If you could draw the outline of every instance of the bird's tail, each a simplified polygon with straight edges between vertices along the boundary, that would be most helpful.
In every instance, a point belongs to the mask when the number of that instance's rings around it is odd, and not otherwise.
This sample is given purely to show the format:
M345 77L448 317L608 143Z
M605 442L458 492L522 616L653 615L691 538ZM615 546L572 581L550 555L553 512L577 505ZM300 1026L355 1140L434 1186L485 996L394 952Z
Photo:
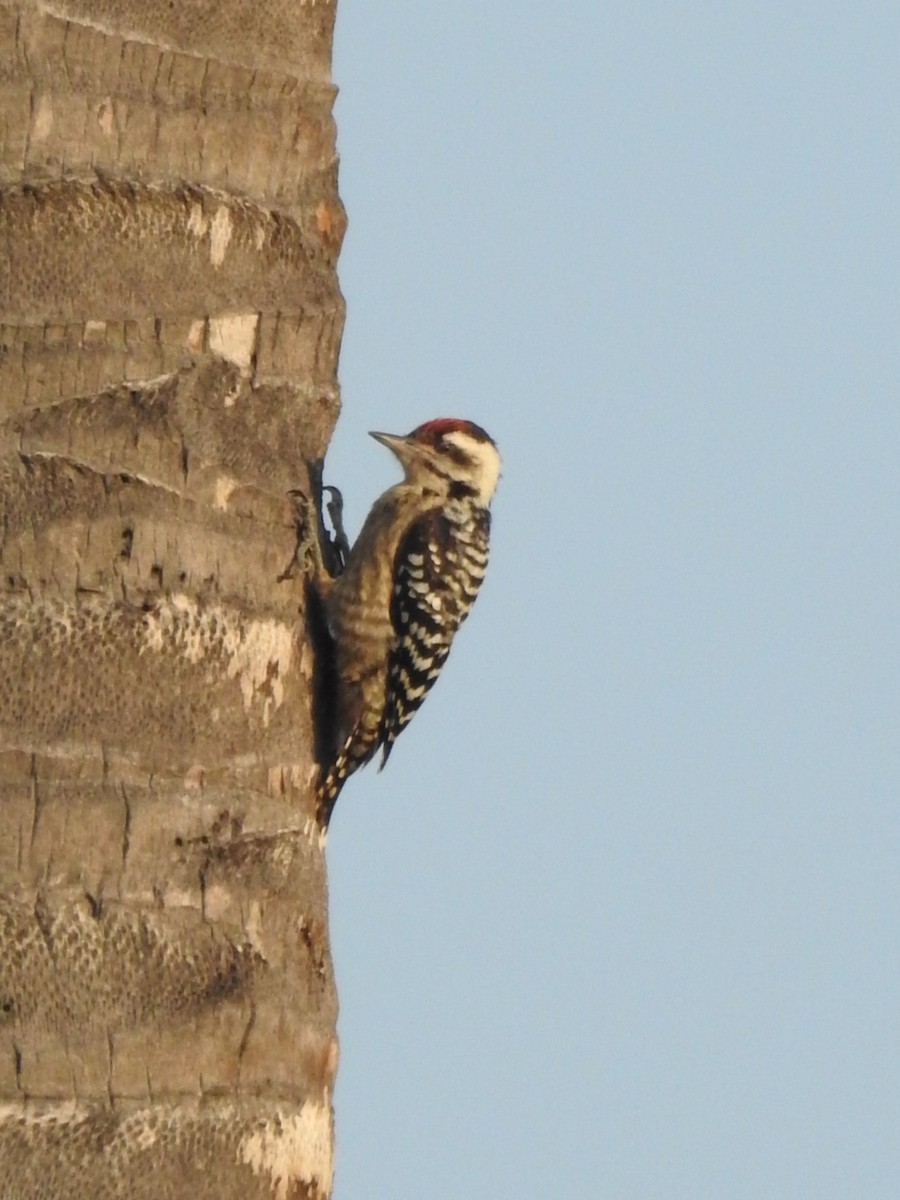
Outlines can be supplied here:
M338 797L348 777L360 767L370 761L377 749L377 743L372 736L362 737L359 728L346 737L333 761L322 771L316 791L316 817L318 825L323 831L327 830Z

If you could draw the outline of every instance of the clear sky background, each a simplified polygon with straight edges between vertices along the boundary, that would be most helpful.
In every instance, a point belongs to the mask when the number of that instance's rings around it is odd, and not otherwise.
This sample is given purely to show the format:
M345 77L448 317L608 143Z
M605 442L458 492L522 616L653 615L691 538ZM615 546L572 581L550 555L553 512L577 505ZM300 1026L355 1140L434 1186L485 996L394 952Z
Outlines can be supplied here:
M397 4L340 0L335 53L342 191L351 222L339 269L349 311L341 364L344 407L326 475L343 488L351 537L376 494L399 477L391 457L365 431L405 432L432 416L469 416L493 433L504 455L488 581L437 685L380 776L370 767L344 789L329 839L332 935L341 1003L336 1200L565 1197L569 1200L896 1200L900 1192L900 742L900 521L900 9L895 2L571 2Z

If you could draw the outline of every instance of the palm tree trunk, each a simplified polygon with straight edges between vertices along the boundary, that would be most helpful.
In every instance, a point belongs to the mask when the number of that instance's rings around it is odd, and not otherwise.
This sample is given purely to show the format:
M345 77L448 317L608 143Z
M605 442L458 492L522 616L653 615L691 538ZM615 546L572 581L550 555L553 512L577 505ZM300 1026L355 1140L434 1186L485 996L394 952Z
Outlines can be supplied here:
M290 488L310 489L308 469L323 457L337 413L336 364L344 311L334 269L345 221L337 193L330 60L335 5L324 0L220 0L210 3L0 0L0 1198L88 1200L153 1197L325 1198L331 1193L336 1000L328 945L324 856L313 826L312 650L307 644Z

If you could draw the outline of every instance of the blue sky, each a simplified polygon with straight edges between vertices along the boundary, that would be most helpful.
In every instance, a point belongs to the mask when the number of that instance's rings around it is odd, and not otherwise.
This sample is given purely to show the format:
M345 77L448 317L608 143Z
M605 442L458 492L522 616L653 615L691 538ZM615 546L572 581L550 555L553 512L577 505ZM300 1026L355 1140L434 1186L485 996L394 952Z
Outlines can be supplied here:
M900 10L886 3L478 4L339 4L335 56L342 192L351 221L339 268L349 312L341 364L344 408L326 474L343 489L350 535L397 468L366 430L402 432L435 415L469 416L493 433L504 455L489 579L434 691L396 747L386 772L359 773L344 790L329 837L332 937L341 1001L336 1200L564 1195L573 1200L895 1199L900 1175L900 990L898 514L900 268L898 207Z

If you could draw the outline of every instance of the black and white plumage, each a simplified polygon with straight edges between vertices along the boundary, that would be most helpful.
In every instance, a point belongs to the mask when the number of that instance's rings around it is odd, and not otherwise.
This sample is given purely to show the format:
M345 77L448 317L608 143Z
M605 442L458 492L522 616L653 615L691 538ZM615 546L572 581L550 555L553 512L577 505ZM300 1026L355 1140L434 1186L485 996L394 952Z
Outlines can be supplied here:
M334 642L338 691L336 752L333 761L324 767L318 791L318 818L324 829L346 778L381 750L384 765L398 736L414 715L441 671L456 632L471 610L487 568L490 526L489 506L500 474L500 457L494 442L480 426L459 419L440 419L423 424L406 437L376 433L371 435L392 450L404 467L405 479L377 499L352 550L344 572L331 584L325 603L326 619Z

